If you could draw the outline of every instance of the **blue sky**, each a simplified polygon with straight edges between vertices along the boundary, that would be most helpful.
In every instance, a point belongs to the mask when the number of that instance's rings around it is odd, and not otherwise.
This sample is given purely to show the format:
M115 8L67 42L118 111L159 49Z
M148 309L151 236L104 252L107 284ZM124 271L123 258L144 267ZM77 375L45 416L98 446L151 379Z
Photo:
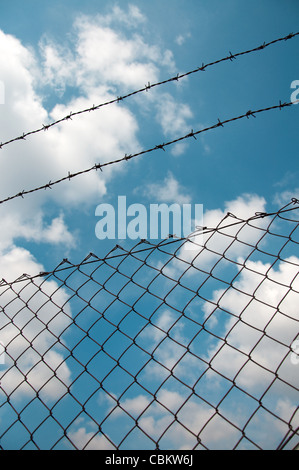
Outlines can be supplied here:
M244 51L298 31L299 6L297 0L227 1L178 0L130 2L55 0L50 3L12 0L1 7L0 30L0 80L5 86L5 103L0 104L0 141L8 140L79 110L117 97L200 66L238 52ZM127 196L127 204L180 203L203 204L205 226L215 225L228 210L245 219L258 211L276 211L293 197L299 197L298 170L298 105L280 111L276 110L231 123L169 148L83 176L57 186L50 191L38 192L0 206L3 227L0 239L0 277L11 281L25 272L33 275L44 270L51 271L66 256L76 264L91 252L102 258L118 240L98 240L95 235L95 208L102 203L110 203L116 208L118 196ZM298 37L214 66L180 81L167 84L92 113L77 117L48 131L11 144L1 150L0 172L1 178L0 199L42 185L76 171L146 149L216 123L254 110L290 101L292 81L299 80ZM132 240L123 240L123 246L132 247ZM80 442L80 433L72 431ZM103 398L102 407L108 406Z
M229 51L240 52L296 31L296 2L290 1L281 6L280 2L254 2L249 6L242 2L214 3L191 2L187 8L180 2L149 4L140 1L137 6L142 16L133 25L117 20L117 12L112 16L113 6L110 2L88 2L83 5L79 2L51 2L50 6L36 5L32 9L28 3L14 2L3 9L1 27L4 33L14 35L34 57L36 67L42 68L33 77L37 100L41 98L43 110L50 114L57 103L63 107L55 116L61 117L71 101L80 108L79 95L92 105L88 98L91 92L66 75L71 71L60 70L62 76L54 78L56 72L44 66L49 49L58 51L68 61L78 45L80 35L74 25L83 14L92 17L98 14L110 19L109 27L123 42L124 47L137 33L145 48L152 48L151 61L147 64L146 55L142 50L134 51L128 59L139 63L142 75L127 86L120 77L110 79L107 74L98 81L109 88L109 96L115 97L142 87L149 81L160 80L191 70L200 65L227 56ZM128 203L137 202L148 204L157 201L145 199L139 187L146 187L154 182L163 186L171 174L178 183L181 193L188 195L193 203L204 204L204 210L223 208L224 202L233 200L243 194L256 194L267 201L267 208L271 208L286 190L296 195L297 178L296 153L296 128L297 110L295 106L282 112L273 111L248 121L237 122L203 135L198 141L188 143L183 154L175 158L169 150L166 155L156 152L126 166L122 164L112 175L106 187L105 200L100 192L76 202L75 209L69 208L67 203L53 205L53 200L46 199L43 205L43 216L49 220L62 211L70 233L75 235L73 256L80 258L86 254L86 239L88 243L87 252L102 250L105 244L100 245L94 234L95 220L93 216L96 205L104 201L116 204L117 195L127 195ZM126 151L147 148L185 134L190 128L195 130L214 124L218 118L225 119L242 114L248 110L270 106L290 99L291 85L298 75L297 52L297 38L272 46L265 50L208 68L205 73L192 75L179 86L169 84L159 88L153 103L145 108L145 96L127 100L122 106L132 114L132 147L129 138L123 153L115 147L115 157L123 156ZM51 256L47 258L45 246L30 243L28 236L28 247L41 262L46 263L60 260L65 248L58 243L51 247ZM3 198L21 189L44 185L54 175L48 169L31 180L20 181L21 185L2 189ZM3 137L12 138L43 123L32 115L32 127L24 117L20 124L16 122ZM172 126L162 121L163 101L168 110L175 101L180 109L174 111L182 119ZM88 167L87 161L83 159L76 165L69 159L54 176L64 176L67 172ZM27 142L11 145L5 154L21 148L26 151ZM102 93L95 88L91 94L97 105L101 101ZM45 135L38 139L30 138L30 144L45 141ZM125 15L127 5L123 2L120 7ZM101 155L95 152L95 161L101 161ZM100 110L94 120L100 119ZM77 119L78 125L85 117ZM162 58L165 53L168 59Z

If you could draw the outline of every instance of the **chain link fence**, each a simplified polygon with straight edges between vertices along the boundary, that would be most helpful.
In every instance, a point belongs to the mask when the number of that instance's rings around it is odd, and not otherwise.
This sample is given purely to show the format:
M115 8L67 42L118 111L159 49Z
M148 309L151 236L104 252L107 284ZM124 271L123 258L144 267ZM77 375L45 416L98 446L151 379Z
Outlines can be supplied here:
M3 280L0 286L0 377L0 449L117 449L122 450L155 449L294 449L299 441L298 387L299 383L299 281L298 272L299 258L298 199L274 214L256 214L248 220L242 220L229 213L215 228L201 227L187 239L169 238L158 243L142 240L130 249L118 245L102 259L92 253L77 266L65 259L54 271L31 276L25 274L13 282Z

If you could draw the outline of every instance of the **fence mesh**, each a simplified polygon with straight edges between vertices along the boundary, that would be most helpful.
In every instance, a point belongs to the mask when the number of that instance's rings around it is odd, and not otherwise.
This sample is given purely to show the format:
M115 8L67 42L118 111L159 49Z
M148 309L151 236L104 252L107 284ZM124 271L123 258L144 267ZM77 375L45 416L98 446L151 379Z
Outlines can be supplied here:
M201 227L188 239L169 238L158 243L142 240L130 249L118 245L102 259L92 253L76 266L66 259L54 271L31 276L25 274L13 282L2 281L0 285L0 332L1 348L0 429L1 449L156 449L293 449L298 445L299 325L299 279L298 274L299 256L298 199L274 214L257 214L245 221L229 213L215 228Z

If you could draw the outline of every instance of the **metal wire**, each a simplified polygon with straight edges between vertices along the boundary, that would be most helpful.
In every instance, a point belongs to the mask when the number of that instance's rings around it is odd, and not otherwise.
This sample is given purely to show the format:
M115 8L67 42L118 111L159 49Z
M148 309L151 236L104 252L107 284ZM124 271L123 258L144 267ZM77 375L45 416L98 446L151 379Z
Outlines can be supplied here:
M1 425L0 436L2 449L197 449L270 449L295 448L299 443L298 420L298 366L294 343L299 336L298 297L299 236L298 199L293 199L291 203L275 213L258 213L245 221L230 213L214 228L203 228L185 239L170 238L159 242L141 240L129 250L117 245L102 259L92 253L76 266L66 259L53 271L32 276L24 274L13 282L3 280L0 286L0 340L5 351L5 363L1 366L1 382L0 395Z
M0 205L17 198L23 198L27 195L33 193L43 190L51 189L55 186L65 181L70 181L77 177L90 172L99 170L102 171L105 167L121 163L153 152L159 150L165 151L165 148L188 139L193 138L196 140L196 136L214 129L224 126L229 123L252 117L256 118L256 115L262 113L277 109L281 110L287 107L289 107L298 102L299 100L283 103L280 101L278 105L274 105L269 107L259 109L254 111L250 110L243 114L236 117L226 119L221 121L219 118L216 124L196 131L191 130L188 134L177 138L168 142L156 145L154 147L132 154L121 157L114 160L103 163L98 163L91 167L74 173L69 172L66 176L54 181L50 181L46 184L27 190L23 190L14 195L8 197L0 201Z
M138 90L97 105L93 105L89 108L74 112L71 112L66 116L58 120L34 130L28 132L24 132L21 136L16 137L5 142L0 142L0 149L14 142L22 140L26 140L27 137L41 132L46 131L55 126L71 119L76 116L98 110L102 107L117 103L136 95L145 92L147 92L151 89L174 81L178 81L183 78L196 73L206 71L206 69L223 62L232 61L241 56L253 53L254 52L261 51L272 45L289 40L299 35L299 31L295 33L291 33L286 36L271 41L267 43L265 42L257 47L244 51L233 54L230 51L228 56L206 64L202 63L202 65L193 70L180 74L179 73L175 76L159 82L152 84L149 83L142 88Z

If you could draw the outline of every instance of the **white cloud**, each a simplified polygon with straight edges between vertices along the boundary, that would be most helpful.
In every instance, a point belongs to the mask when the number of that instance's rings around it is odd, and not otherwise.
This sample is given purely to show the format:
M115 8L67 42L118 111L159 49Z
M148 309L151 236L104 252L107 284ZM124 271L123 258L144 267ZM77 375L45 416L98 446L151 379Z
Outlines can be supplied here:
M188 121L193 117L193 113L189 105L176 101L169 93L164 93L159 99L157 103L157 118L161 125L163 132L166 136L174 139L175 138L186 135L191 131L191 127ZM185 141L172 146L171 153L176 156L180 155L185 151L187 143Z
M143 86L158 79L160 67L174 68L172 52L146 42L139 31L127 37L114 27L117 22L129 28L144 25L146 20L138 8L132 4L127 12L115 6L110 14L94 18L82 17L75 22L74 43L63 47L47 38L40 42L43 71L34 54L16 39L0 31L1 80L5 83L5 104L0 117L1 137L3 141L77 110L114 98L116 92ZM140 148L136 117L124 106L113 105L74 119L43 133L1 149L0 172L2 176L0 192L2 198L60 177L124 155ZM28 377L29 382L50 400L62 396L71 380L71 373L64 361L62 344L58 349L57 338L70 323L71 312L67 305L68 295L54 282L45 282L43 286L44 295L39 291L32 297L35 287L31 284L13 301L11 292L0 286L1 301L7 316L14 319L6 324L8 317L1 317L1 341L8 345L8 354L18 359L18 366ZM24 273L35 274L44 269L27 250L15 246L21 239L71 245L76 241L66 225L61 208L80 207L107 193L107 186L115 171L125 171L123 166L105 168L103 172L94 172L58 186L53 190L40 192L38 197L29 197L0 207L1 218L4 228L0 242L0 276L10 281ZM280 304L282 312L272 319L273 309L256 300L247 306L247 297L232 290L225 295L219 290L212 297L216 304L221 295L221 305L238 315L242 306L246 307L242 316L248 324L227 322L226 329L232 328L229 338L232 345L247 354L263 334L254 327L266 330L273 338L288 342L292 325L298 320L296 295L273 281L288 284L294 275L291 265L280 265L257 291L257 295L274 305ZM196 438L173 420L166 407L175 412L184 404L178 415L181 423L197 434L215 411L191 400L186 401L182 394L166 389L159 394L159 400L165 407L154 403L140 421L141 426L155 437L173 421L166 435L169 442L184 449L193 446ZM190 251L183 248L178 255L185 262L197 255L195 265L210 269L224 252L234 259L245 258L249 248L237 240L229 247L239 228L222 229L228 236L216 234L210 239L208 235L203 239L210 251L200 252L201 245ZM191 108L165 92L158 100L153 96L157 119L165 135L173 138L191 131L189 121L194 117ZM257 211L265 211L265 200L255 195L245 195L224 204L224 209L206 210L204 224L213 228L228 211L246 219ZM156 355L170 370L179 361L182 367L175 372L189 374L192 362L180 360L186 350L177 344L184 341L184 331L179 326L171 330L176 343L163 342ZM163 183L148 186L148 193L165 202L190 203L190 197L170 172ZM274 370L287 348L264 336L252 355L259 364ZM202 432L212 445L222 439L228 447L237 431L216 415ZM38 80L45 78L45 84L62 93L69 85L76 87L80 95L47 111L42 101L44 90ZM112 447L106 437L92 434L82 427L68 435L79 448L108 449ZM35 393L15 367L2 377L1 385L7 393L14 391L15 396ZM228 374L238 371L244 356L224 347L214 359L215 366ZM268 266L257 263L248 266L261 273L241 274L236 286L252 295ZM252 390L265 380L264 370L252 368L249 363L238 376L239 384ZM140 413L149 402L147 397L141 395L125 400L123 406L131 413ZM274 402L276 408L287 420L294 407L290 398ZM45 204L50 201L56 204L59 215L46 222ZM174 316L165 311L157 325L165 331L174 322ZM259 233L247 227L239 235L243 240L254 244ZM282 376L294 381L293 369L288 365L278 369ZM179 276L181 267L175 259L167 268ZM156 329L149 340L156 344L162 339L160 330ZM171 149L174 155L182 154L185 143ZM177 37L177 43L182 44L185 38ZM52 334L44 327L50 323ZM45 364L39 360L44 353ZM263 226L263 220L254 224ZM212 312L206 307L206 315ZM39 319L33 314L39 311ZM50 297L56 301L49 304Z
M139 344L156 358L144 369L144 380L150 380L150 389L162 381L164 385L154 396L154 402L150 396L141 395L121 401L121 408L134 416L142 430L160 443L161 448L191 449L196 445L198 432L203 445L211 449L232 449L242 437L242 430L246 423L245 436L265 448L274 448L288 431L287 423L291 421L294 428L298 419L296 415L298 379L296 367L290 360L290 346L298 329L299 314L297 306L298 302L299 280L297 276L299 259L294 256L273 266L257 261L248 261L233 283L231 288L214 291L210 299L214 303L206 302L202 307L207 319L211 313L215 318L212 324L206 321L203 336L196 334L202 323L199 312L195 318L197 326L191 327L194 344L189 339L188 332L179 313L166 310L152 317L151 322L139 337ZM250 446L249 440L243 439L239 448ZM211 339L213 347L205 338L212 329ZM199 355L203 361L196 361L195 355ZM182 384L190 384L194 392ZM234 383L234 388L222 399ZM121 412L113 414L116 419L120 416ZM176 307L181 303L178 296ZM269 426L273 431L268 434ZM197 383L199 375L202 379Z
M73 234L70 233L65 223L63 214L62 213L57 217L53 218L50 224L45 225L41 213L35 217L33 224L32 219L29 221L19 221L19 231L17 235L18 238L23 238L28 241L40 242L52 244L60 244L62 243L69 247L75 246L75 240ZM13 238L14 231L12 229L11 234L11 238Z
M138 7L129 4L128 11L115 7L106 15L99 15L93 18L86 16L78 17L74 25L72 39L63 46L45 37L40 41L39 50L42 59L41 63L33 50L23 46L19 40L2 32L0 36L1 64L1 79L5 85L5 104L0 117L0 122L3 141L68 115L73 110L84 109L96 104L115 98L117 91L141 87L146 83L158 80L161 67L172 69L174 65L172 53L155 44L149 44L142 36L142 32L136 32L136 27L146 23L146 19ZM43 133L28 137L27 142L15 142L1 151L0 171L4 176L0 190L1 198L60 179L62 176L92 167L96 162L104 163L141 149L137 137L138 125L135 117L126 106L112 105L97 112L83 115ZM22 239L58 243L74 244L62 216L57 216L46 225L44 214L45 203L53 202L59 207L81 207L106 194L107 184L115 172L125 171L126 165L116 165L97 172L93 171L72 180L71 185L67 181L52 189L28 196L25 201L21 199L0 207L1 215L7 228L0 242L3 250ZM177 105L170 94L164 94L162 100L156 100L155 93L150 93L153 97L152 105L159 107L157 118L162 124L164 133L178 132L187 127L186 122L193 115L187 105ZM47 111L43 104L43 94L52 89L62 94L69 85L76 88L79 95ZM169 197L177 197L184 202L189 197L179 193L174 179L168 178ZM116 25L120 23L130 29L126 37ZM183 148L178 146L172 149L177 155Z
M294 189L292 190L286 190L281 192L277 192L274 196L274 198L273 202L279 206L279 208L289 203L290 203L291 199L294 198L299 198L299 187L294 187Z
M128 89L143 87L145 83L157 81L160 67L173 68L172 53L146 41L137 27L144 25L146 20L137 6L130 5L127 12L116 7L106 16L77 18L72 33L72 39L63 47L55 41L44 37L39 44L39 52L26 47L17 39L0 31L0 52L1 80L5 86L5 100L0 117L1 138L3 142L81 109L110 100ZM0 199L56 180L67 175L123 156L137 151L141 148L137 138L138 124L135 115L125 106L115 104L94 112L82 115L42 133L28 137L25 141L15 142L1 150L0 168L1 178ZM106 194L108 183L116 171L125 171L126 165L115 165L98 172L94 171L48 190L9 202L0 206L1 221L5 228L2 232L0 242L0 275L10 282L24 273L32 275L44 270L28 250L15 246L24 240L52 244L64 244L68 247L75 245L75 239L66 225L64 214L67 208L81 210L93 201ZM63 361L62 353L55 345L57 340L55 334L59 335L67 325L70 310L67 316L58 309L67 302L67 295L60 289L56 295L57 284L46 282L43 286L44 294L38 291L32 300L31 310L25 306L33 292L33 285L24 290L22 299L17 299L8 305L11 293L1 291L1 298L8 318L16 314L20 325L27 319L26 336L22 337L20 330L13 322L5 325L6 317L2 318L3 334L1 339L8 344L8 352L13 357L19 357L18 365L24 373L28 373L32 384L37 389L50 379L43 391L48 398L58 396L65 390L59 379L67 385L70 379L70 371ZM21 374L14 368L3 375L2 386L10 393L16 386L15 396L33 393ZM58 93L63 102L47 110L43 100L49 95L49 90ZM70 86L75 88L76 95L70 98L62 94ZM53 325L53 334L44 329L43 320ZM47 213L47 204L51 204L51 215L57 208L57 213L49 220ZM40 354L51 348L45 357L48 367L40 360ZM132 29L126 36L119 28L119 24ZM56 307L46 300L56 296ZM39 320L34 316L33 311L39 311ZM31 348L30 337L35 344ZM57 368L57 377L52 371Z
M186 123L186 120L192 118L193 114L191 110L188 105L177 103L171 95L164 94L163 98L160 103L158 107L158 112L164 133L167 135L173 135L186 132L190 129Z
M190 334L189 326L191 325L186 322L186 318L178 313L173 313L173 311L166 309L161 314L157 313L151 323L143 331L138 337L142 342L142 347L148 351L154 353L155 361L151 361L147 366L143 376L145 383L150 376L154 380L166 380L172 370L176 378L189 385L195 383L198 376L198 372L202 369L202 362L194 355L187 352L188 338Z
M142 415L138 420L138 427L153 439L159 441L160 449L173 449L182 450L191 449L198 444L196 436L201 432L200 437L205 446L229 449L237 440L239 434L235 427L217 415L214 409L206 404L202 401L187 397L183 394L165 387L157 393L156 400L150 404L149 400L145 395L140 395L132 399L124 400L121 405L123 409L135 416ZM136 448L138 448L138 439L136 436ZM140 433L139 438L143 438Z
M16 39L0 31L1 67L1 77L5 84L5 105L2 105L4 112L0 114L1 138L4 140L20 134L24 131L41 125L47 118L47 114L41 103L41 99L34 90L36 62L33 54ZM43 220L44 216L41 208L45 198L45 194L40 194L38 198L12 202L0 206L1 220L6 229L2 231L0 242L0 250L6 249L13 245L15 239L19 238L34 239L42 238L53 243L64 242L60 234L59 238L55 237L54 228L58 236L58 219L60 223L60 229L64 231L66 243L71 243L71 236L63 224L63 218L57 217L46 230ZM4 198L37 183L37 179L43 176L43 169L47 170L51 167L50 150L42 140L37 138L42 144L39 149L34 141L16 143L2 150L0 168L2 177L0 192L0 197Z
M91 25L89 21L80 20L77 24L79 38L78 45L78 51L82 68L84 70L83 77L78 79L82 81L90 74L93 74L89 77L94 81L93 85L101 84L101 82L113 84L120 84L127 88L132 87L140 87L149 80L156 80L157 76L157 70L155 66L151 61L156 58L157 50L144 43L141 37L137 36L132 40L123 39L114 30ZM141 63L140 58L147 61L145 63Z
M6 280L6 281L11 282L18 278L21 275L25 273L29 275L35 275L39 272L43 272L43 268L41 264L36 262L33 256L29 251L19 247L14 247L1 255L0 260L0 276Z
M115 6L108 15L93 17L82 16L76 20L71 41L63 46L47 38L41 40L39 49L42 59L40 64L33 50L24 47L18 39L0 32L1 79L5 85L5 104L0 119L2 141L61 118L73 111L86 108L115 98L117 92L128 88L143 87L146 82L158 80L159 68L174 66L171 51L163 50L157 45L146 42L140 34L130 31L126 37L115 25L121 23L131 29L146 22L137 6L129 5L127 12ZM126 106L112 105L97 112L83 115L43 133L28 137L27 142L16 142L3 148L1 152L0 171L4 176L0 190L0 199L50 182L72 173L92 167L96 163L104 163L141 149L137 137L138 125L135 117ZM62 241L62 229L66 235L64 239L68 245L72 238L57 215L52 222L52 232L46 229L42 221L45 202L54 202L59 207L81 207L106 194L107 184L115 172L125 171L127 165L116 165L101 172L93 171L76 179L70 184L66 181L53 189L42 192L0 207L2 219L6 221L7 232L2 235L1 244L6 247L13 243L16 238L38 239L38 232L42 231L40 238L54 242L54 224L56 240ZM70 85L76 88L77 96L72 98L48 111L43 104L43 94L52 89L62 92Z
M117 10L117 15L119 19L119 17L124 20L123 21L131 27L137 27L146 22L146 18L141 12L139 8L135 5L130 4L128 14L125 13L118 8L120 7L114 7L114 12L116 8Z
M138 126L134 117L130 111L115 104L101 110L101 119L97 120L92 112L79 119L74 119L70 126L66 124L63 128L52 129L47 135L55 160L55 165L50 173L52 181L62 175L67 175L68 170L72 173L92 167L96 163L103 163L123 157L127 153L132 153L138 151L140 147L136 137ZM103 172L91 172L87 175L72 180L71 185L67 182L59 187L49 195L58 203L62 200L64 204L78 205L80 203L85 206L91 201L106 194L106 184L115 172L124 171L125 166L115 165L105 167ZM96 96L92 95L88 99L80 98L75 99L67 106L56 106L51 114L52 118L56 119L69 113L70 109L83 109L91 105L90 103L96 102ZM101 98L97 97L100 102L112 97L107 94Z
M162 66L172 69L174 64L172 52L168 50L163 51L156 45L152 45L145 41L140 34L131 31L126 37L114 23L121 22L132 29L136 22L143 22L144 18L137 7L130 6L128 14L116 6L111 13L104 17L99 15L93 18L86 16L79 16L74 23L74 44L63 48L48 38L44 38L40 43L40 52L43 58L45 78L48 83L71 85L79 87L86 92L90 92L91 88L98 89L104 86L115 91L116 87L126 90L134 88L142 88L148 81L153 82L158 81L159 69Z
M161 183L152 183L147 185L143 190L143 195L153 202L171 203L184 204L189 204L191 201L191 197L187 194L187 190L183 187L182 187L178 181L170 171Z
M110 442L104 435L97 435L93 432L87 432L86 428L82 427L76 431L68 433L68 437L71 442L75 445L76 449L81 450L86 450L90 451L99 450L115 450L115 448Z
M14 284L12 289L9 285L1 284L0 289L0 295L2 311L0 323L1 339L6 348L6 358L5 369L1 373L1 385L3 389L13 399L26 395L33 396L37 391L44 400L56 399L66 392L66 388L70 383L70 370L65 362L61 349L64 345L62 338L58 339L71 322L71 310L67 303L68 297L64 289L59 289L56 281L46 281L41 278L36 278L33 282L24 280ZM37 262L27 250L20 248L14 248L1 257L0 270L1 274L5 273L6 281L18 278L21 274L35 275L44 268Z
M293 403L287 399L283 398L282 398L277 401L276 408L275 412L276 410L277 415L287 422L289 421L289 416L293 416L292 420L290 422L293 428L293 429L297 429L299 425L299 411L297 405L297 403ZM285 430L283 424L284 423L277 423L279 427L283 431Z
M40 41L39 47L42 55L42 67L41 78L43 82L43 85L49 85L54 88L61 98L67 85L73 85L76 69L76 63L70 50L57 44L45 39Z
M189 364L187 367L182 359L186 352L185 346L180 345L185 343L181 331L182 327L179 325L175 325L176 320L172 312L165 310L154 322L150 329L146 329L141 337L144 339L149 339L150 343L151 343L150 350L155 350L155 355L158 362L152 362L147 370L147 374L152 374L156 376L160 376L168 375L170 370L174 368L176 375L183 372L185 376L192 370L193 362L192 357L189 357ZM167 334L171 329L170 340L167 338ZM181 368L186 366L186 367L182 372ZM163 363L163 368L159 365Z
M179 34L175 39L176 44L180 46L182 46L186 41L188 39L192 36L191 35L190 33L185 33L187 34Z
M75 243L73 235L69 231L65 224L63 215L61 213L60 216L53 219L50 225L38 231L37 235L41 241L43 241L54 244L60 243L64 242L67 246L74 245Z
M299 312L297 308L299 298L298 293L299 284L296 276L298 271L299 259L294 256L276 266L250 261L246 263L246 270L241 271L232 288L226 291L222 290L215 291L211 298L213 304L206 303L204 309L207 317L212 314L217 318L217 322L221 322L221 311L230 312L231 316L224 326L227 333L227 343L221 349L218 343L209 353L209 357L215 357L212 362L214 367L231 378L240 370L236 380L237 384L251 391L259 388L272 381L278 367L278 377L295 387L299 385L290 357L284 358L291 353L289 349L296 333L299 317ZM247 361L250 353L251 360Z
M245 194L231 201L224 202L224 209L216 209L204 210L203 216L203 220L195 221L195 226L203 225L209 229L205 234L200 233L190 236L190 241L186 241L176 256L171 262L167 264L167 269L175 279L185 271L187 276L198 273L197 267L202 270L210 271L220 258L222 258L224 252L228 258L236 261L238 258L246 256L252 248L252 245L261 237L261 232L254 227L263 227L267 222L263 219L256 220L251 228L247 225L237 224L238 220L226 214L230 213L240 219L245 220L251 217L257 212L265 212L266 203L265 199L253 194ZM192 268L189 267L192 261ZM214 230L217 226L219 230ZM227 226L227 228L220 228Z
M172 63L171 52L146 42L141 35L131 31L125 36L115 25L121 23L131 29L145 23L145 18L137 6L129 5L127 12L115 6L108 15L93 18L85 16L76 19L71 41L63 46L44 37L38 47L42 58L41 64L33 49L26 48L19 40L0 31L1 80L5 85L5 100L0 118L2 142L25 132L63 117L72 111L86 108L115 98L117 92L129 88L141 87L148 82L157 80L160 66L170 67ZM126 106L112 105L93 113L83 115L43 133L28 137L27 142L16 142L3 148L1 152L0 171L3 176L0 191L0 199L59 179L63 176L92 167L97 163L105 163L141 149L137 137L138 125L135 117ZM73 244L72 236L68 231L62 215L56 216L46 224L44 212L46 203L54 202L58 208L82 207L107 193L107 184L115 172L124 171L127 165L116 165L101 172L93 171L76 179L70 184L66 181L53 189L28 196L23 200L19 199L0 207L1 216L7 229L1 236L0 249L6 249L22 239L58 243ZM48 111L43 104L43 94L51 90L63 92L69 86L76 87L77 96L72 98Z
M64 245L67 250L76 246L76 234L71 233L66 225L64 213L61 211L59 215L54 217L46 222L46 213L35 204L31 204L31 201L24 201L7 204L7 206L2 206L0 209L2 223L5 228L1 235L0 242L0 254L8 253L7 251L12 250L20 243L24 240L31 242L55 245Z
M130 415L134 417L136 419L140 416L149 405L151 400L147 397L143 395L138 395L140 396L136 396L133 398L125 398L127 399L121 401L121 407L119 407L114 410L112 415L113 419L115 419L122 415L124 410ZM115 402L114 405L115 407Z
M105 26L115 26L121 24L126 26L129 28L138 28L147 21L146 17L142 13L139 8L135 5L129 4L127 12L122 9L117 5L114 5L111 10L111 12L104 15L96 15L96 23Z

